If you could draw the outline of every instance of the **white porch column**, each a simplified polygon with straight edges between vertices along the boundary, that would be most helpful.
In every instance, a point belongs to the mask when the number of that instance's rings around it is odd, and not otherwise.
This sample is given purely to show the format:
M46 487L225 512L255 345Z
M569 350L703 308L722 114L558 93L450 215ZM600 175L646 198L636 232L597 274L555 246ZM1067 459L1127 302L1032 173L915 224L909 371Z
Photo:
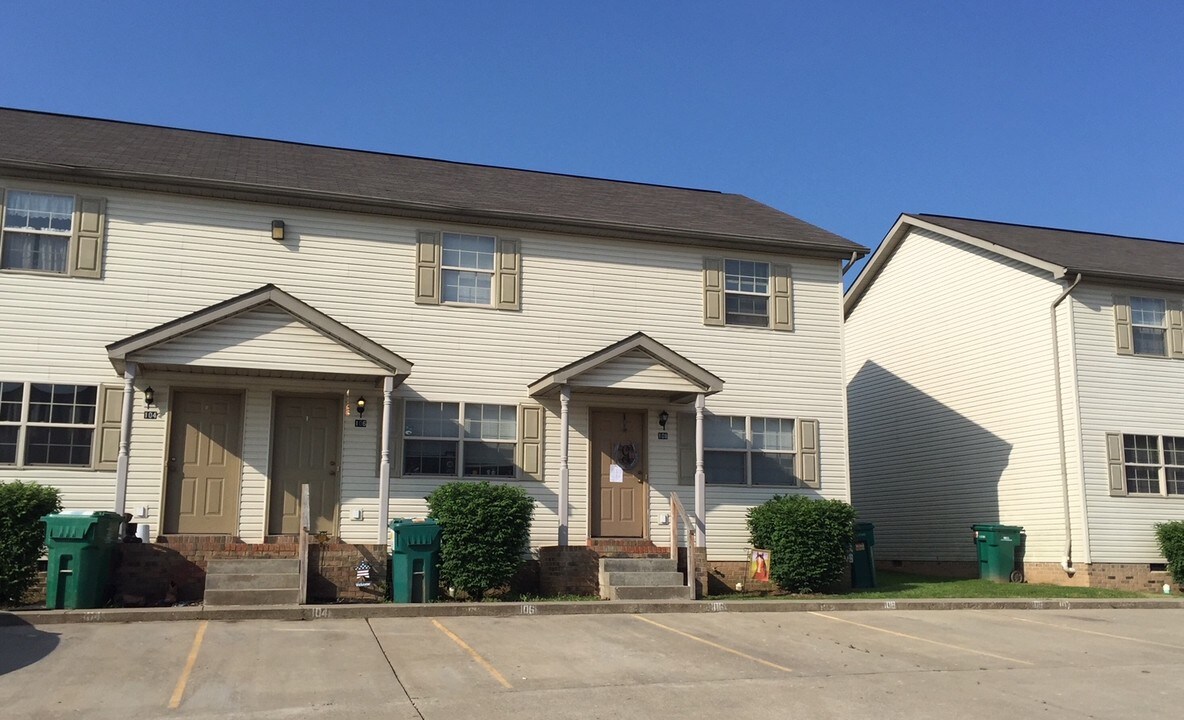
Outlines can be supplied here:
M390 439L392 415L392 394L394 386L394 377L388 376L383 379L382 427L380 443L380 469L378 499L378 519L377 544L384 544L387 540L391 467L390 448Z
M704 459L704 420L705 398L704 393L698 393L695 402L696 434L695 457L695 519L697 527L698 547L706 547L705 510L705 482Z
M124 387L120 431L120 436L117 461L114 511L119 514L125 513L126 504L130 441L134 401L134 382L138 369L136 364L130 362L125 365L124 377L125 383Z
M561 410L560 416L561 426L560 453L560 478L558 504L559 527L558 532L558 545L567 547L569 539L569 410L571 395L571 387L565 384L561 388L560 400Z

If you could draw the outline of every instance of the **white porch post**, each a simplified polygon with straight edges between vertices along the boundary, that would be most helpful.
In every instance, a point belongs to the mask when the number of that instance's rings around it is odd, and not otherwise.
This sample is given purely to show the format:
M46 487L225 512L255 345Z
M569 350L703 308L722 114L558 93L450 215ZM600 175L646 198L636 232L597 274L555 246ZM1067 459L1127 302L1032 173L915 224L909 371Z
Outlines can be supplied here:
M705 482L704 459L704 420L705 396L702 392L696 395L695 403L696 433L695 456L695 519L697 527L698 547L706 547L705 510Z
M390 448L390 439L392 415L392 394L394 386L394 377L386 376L383 381L382 427L380 445L381 449L378 500L378 519L377 544L384 544L387 540L391 467Z
M560 453L560 478L558 504L559 527L558 532L558 545L567 547L569 539L569 501L568 497L569 489L569 408L571 396L571 387L565 384L561 388L560 400L561 410L560 416L561 426Z
M129 462L130 436L132 423L134 400L134 382L138 369L135 363L128 362L125 367L124 376L125 383L124 387L120 431L120 436L117 461L114 511L119 514L125 513L126 503Z

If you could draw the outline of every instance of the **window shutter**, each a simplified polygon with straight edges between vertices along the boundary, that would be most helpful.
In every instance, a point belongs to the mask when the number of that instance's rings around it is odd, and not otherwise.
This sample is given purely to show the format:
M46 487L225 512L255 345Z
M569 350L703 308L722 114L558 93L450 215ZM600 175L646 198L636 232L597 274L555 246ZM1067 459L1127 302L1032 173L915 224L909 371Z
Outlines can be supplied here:
M724 262L722 258L704 258L704 324L719 326L725 324Z
M1127 490L1124 466L1123 437L1121 433L1106 433L1106 441L1108 476L1110 496L1123 496L1127 494Z
M1121 355L1133 355L1133 337L1131 311L1129 297L1123 296L1115 296L1113 300L1115 319L1117 353Z
M691 413L678 413L676 420L676 430L678 434L678 485L683 486L694 486L696 453L695 415Z
M70 276L101 279L104 247L105 211L105 200L101 198L77 198L74 221L74 230L70 250Z
M542 481L543 477L544 415L544 407L537 405L523 405L519 407L517 449L519 474L521 478Z
M797 447L796 460L798 480L802 486L812 488L820 488L819 430L819 421L799 419L795 422L796 430L796 443Z
M419 231L417 235L416 260L416 292L415 303L420 304L440 304L440 277L441 255L440 236L439 232Z
M494 305L497 310L520 310L520 285L521 265L519 249L519 240L511 238L499 238L498 243L497 261L494 282L495 292Z
M1178 301L1167 301L1167 313L1168 327L1167 331L1168 347L1168 356L1174 359L1184 359L1184 302Z
M120 385L102 385L99 389L99 404L97 411L94 457L94 468L98 470L113 470L117 468L120 439L124 388Z
M775 264L771 266L773 290L771 299L772 305L771 320L773 329L781 331L793 331L792 282L789 265L783 265Z

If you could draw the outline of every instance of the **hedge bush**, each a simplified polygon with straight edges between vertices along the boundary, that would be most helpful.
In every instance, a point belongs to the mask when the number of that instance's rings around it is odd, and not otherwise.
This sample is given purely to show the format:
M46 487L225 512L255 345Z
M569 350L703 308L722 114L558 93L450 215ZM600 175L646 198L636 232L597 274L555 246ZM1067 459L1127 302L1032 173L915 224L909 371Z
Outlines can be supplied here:
M838 500L814 500L802 495L777 496L747 512L752 547L770 550L770 579L787 592L817 592L835 584L843 578L852 541L855 510L848 504Z
M44 548L45 526L40 520L42 516L60 511L61 507L59 492L56 488L48 487L33 483L0 483L0 605L18 605L33 583L37 573L37 562Z
M1174 581L1180 585L1184 585L1184 520L1156 524L1156 533L1160 549L1167 562L1168 569Z
M534 500L520 487L479 482L455 482L440 486L427 497L430 517L436 519L442 529L441 576L449 585L480 601L487 591L507 585L523 562L523 555L528 550Z

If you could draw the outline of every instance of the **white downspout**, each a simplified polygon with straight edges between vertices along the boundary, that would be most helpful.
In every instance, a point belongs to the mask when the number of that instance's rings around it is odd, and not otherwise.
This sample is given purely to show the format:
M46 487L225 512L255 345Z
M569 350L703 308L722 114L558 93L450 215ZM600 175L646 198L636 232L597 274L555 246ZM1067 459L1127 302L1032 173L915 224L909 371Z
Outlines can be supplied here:
M705 394L698 393L695 401L696 435L695 458L695 519L697 527L698 547L706 547L705 508L704 436L704 422Z
M1050 317L1052 333L1055 396L1056 402L1059 455L1064 513L1064 530L1065 536L1064 555L1061 565L1062 569L1070 576L1075 574L1072 559L1072 531L1067 463L1067 452L1066 448L1060 361L1059 354L1059 341L1057 317L1057 309L1060 303L1068 297L1072 291L1082 281L1082 276L1079 272L1074 280L1050 306Z
M129 362L125 366L124 377L125 383L124 387L120 431L120 436L117 461L114 511L121 515L125 513L126 507L130 446L130 436L132 423L134 402L134 381L136 377L138 368L136 364Z
M569 536L569 410L571 395L571 387L565 384L561 387L560 402L560 419L561 425L560 448L560 470L558 504L558 545L563 546L568 545Z
M378 520L377 543L384 545L387 541L391 470L390 434L393 430L391 426L392 418L392 394L394 386L394 377L386 376L383 381L382 426L380 444L380 471L378 497Z

